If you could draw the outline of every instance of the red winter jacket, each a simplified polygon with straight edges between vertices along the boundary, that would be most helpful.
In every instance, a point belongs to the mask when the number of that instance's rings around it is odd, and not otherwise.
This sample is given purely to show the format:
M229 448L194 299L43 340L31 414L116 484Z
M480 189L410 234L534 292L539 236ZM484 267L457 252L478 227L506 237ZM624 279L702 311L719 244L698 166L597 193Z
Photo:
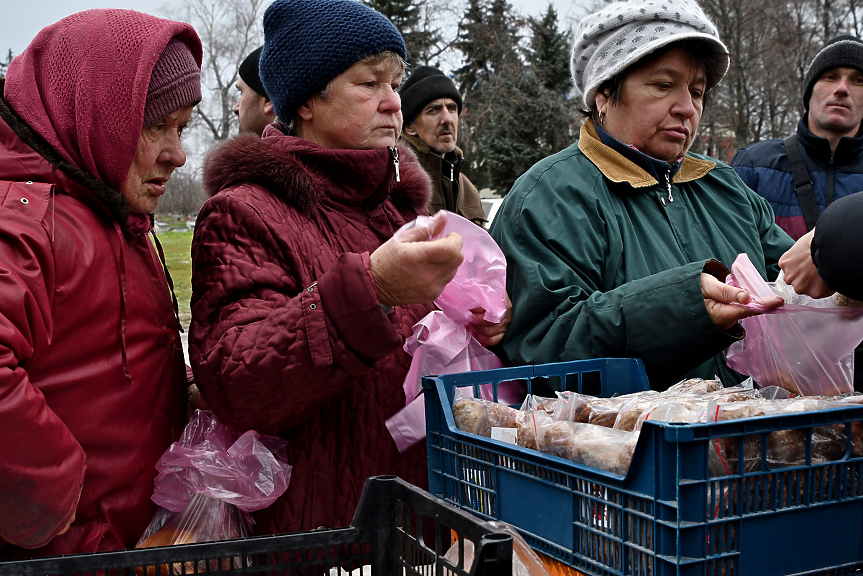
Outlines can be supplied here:
M401 181L396 183L393 158L388 148L363 151L325 149L305 140L285 135L272 124L262 138L240 136L212 151L204 166L205 187L211 195L198 216L192 249L193 269L192 325L188 344L197 384L212 409L228 424L265 433L279 433L289 441L288 459L294 470L288 490L274 505L256 515L256 534L290 532L350 524L367 476L393 473L416 485L427 486L427 462L424 444L400 454L383 423L405 405L403 382L412 358L401 348L414 323L431 311L432 305L399 306L388 316L382 311L369 270L369 255L401 226L427 211L429 181L411 153L399 147Z
M0 100L0 371L0 536L34 550L0 544L0 560L132 547L156 510L151 498L156 462L181 429L185 398L185 369L178 334L179 326L161 264L147 235L125 234L117 218L109 216L106 205L122 201L118 193L60 159ZM76 521L65 534L55 537L74 512Z

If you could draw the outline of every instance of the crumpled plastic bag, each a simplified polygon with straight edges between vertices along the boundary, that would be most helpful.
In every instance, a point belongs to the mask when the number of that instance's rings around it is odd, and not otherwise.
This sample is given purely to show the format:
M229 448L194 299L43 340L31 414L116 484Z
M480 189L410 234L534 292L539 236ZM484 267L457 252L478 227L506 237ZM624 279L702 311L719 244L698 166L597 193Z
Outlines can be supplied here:
M518 531L512 525L499 521L488 521L490 525L509 534L513 537L512 576L550 576L548 569L536 552L530 547ZM455 566L459 566L459 552L462 556L462 565L465 571L470 571L474 563L475 549L473 542L464 538L460 547L459 541L455 542L443 557Z
M418 227L425 228L427 240L443 238L453 231L462 237L464 259L454 278L435 301L441 311L433 311L413 326L413 335L406 340L404 348L414 358L403 386L408 405L385 423L401 453L426 437L424 399L421 395L421 378L425 376L501 368L504 364L495 354L484 347L473 337L473 317L470 310L482 307L485 311L483 318L491 322L501 322L506 312L506 263L504 255L487 231L458 215L447 211L440 211L433 217L421 216L401 228L394 236L397 241L403 241L407 229ZM505 382L498 385L498 401L509 404L521 403L523 394L523 386L516 382ZM430 232L432 224L437 219L447 219L444 228L433 236ZM493 396L491 384L481 387L481 397L491 400Z
M276 436L263 436L252 430L238 436L216 419L212 412L197 410L185 428L180 440L172 445L158 461L153 501L160 506L138 543L137 548L211 541L251 536L251 512L267 507L286 491L291 477L291 466L286 463L286 441Z
M747 290L753 299L743 306L762 314L740 320L747 336L741 341L732 344L727 353L728 366L744 374L750 375L761 387L778 386L796 394L833 396L853 391L854 349L863 339L863 306L842 306L836 297L817 299L795 293L792 287L785 284L781 275L775 284L764 281L744 252L735 261L727 283ZM781 296L786 303L770 311L762 304L762 300L777 295Z

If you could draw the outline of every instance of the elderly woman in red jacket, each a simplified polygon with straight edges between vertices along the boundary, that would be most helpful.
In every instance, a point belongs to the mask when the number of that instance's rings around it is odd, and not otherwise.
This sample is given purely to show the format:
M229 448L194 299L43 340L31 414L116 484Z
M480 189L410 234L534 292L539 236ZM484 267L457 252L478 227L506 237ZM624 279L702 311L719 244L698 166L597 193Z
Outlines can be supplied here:
M191 26L125 10L93 10L74 14L42 30L23 53L11 62L4 82L0 81L0 262L0 560L124 548L134 545L156 509L151 500L157 460L181 430L185 408L185 368L178 333L180 326L163 267L148 236L153 212L174 169L186 161L179 138L200 96L201 43Z
M354 0L276 0L264 14L265 39L259 73L280 121L265 128L262 139L242 135L214 150L205 162L205 187L211 195L198 217L193 244L193 288L190 354L198 386L208 404L223 420L239 428L283 435L289 442L289 461L293 468L290 488L274 505L256 515L256 533L288 532L349 524L367 476L392 473L420 486L427 485L427 464L424 444L399 452L384 422L406 405L403 383L411 360L402 347L414 324L424 317L463 259L458 235L430 242L394 242L394 232L426 211L430 182L412 154L396 144L402 122L398 89L404 69L405 45L398 31L384 16ZM488 345L500 341L507 321L494 325L479 325L480 340Z

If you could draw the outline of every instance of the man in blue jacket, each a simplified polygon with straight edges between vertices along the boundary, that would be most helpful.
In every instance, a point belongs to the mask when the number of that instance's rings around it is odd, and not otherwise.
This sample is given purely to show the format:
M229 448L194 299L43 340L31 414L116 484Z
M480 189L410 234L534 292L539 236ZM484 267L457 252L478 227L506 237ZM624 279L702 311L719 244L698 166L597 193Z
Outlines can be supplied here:
M747 185L770 202L778 224L796 240L812 229L818 216L832 201L863 189L863 138L859 132L863 114L863 41L850 35L840 35L829 40L812 61L804 77L803 101L805 112L799 121L796 133L785 139L771 139L748 146L735 155L731 164Z

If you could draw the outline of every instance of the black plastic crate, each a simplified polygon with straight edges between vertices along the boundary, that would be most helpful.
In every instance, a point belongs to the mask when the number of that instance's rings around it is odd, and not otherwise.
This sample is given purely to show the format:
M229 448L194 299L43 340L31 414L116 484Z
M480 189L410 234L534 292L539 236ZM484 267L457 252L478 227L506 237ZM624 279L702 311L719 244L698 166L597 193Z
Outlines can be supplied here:
M834 425L846 430L863 420L863 406L698 424L644 422L627 475L620 475L457 429L451 412L456 388L490 384L495 388L503 381L521 381L530 392L534 383L550 389L568 389L600 397L646 390L649 385L641 361L632 359L599 359L456 374L424 378L430 487L431 493L486 519L504 521L518 528L532 547L585 574L600 576L775 576L795 574L858 574L863 563L863 456L847 440L844 454L832 461L816 462L811 458L813 429ZM720 476L710 476L710 453L719 438L732 438L742 459L745 441L760 443L761 464L757 469L744 471L741 460L736 469ZM798 431L805 440L806 464L771 468L764 457L770 434L788 430Z
M512 565L512 536L396 477L381 476L368 479L352 523L350 527L284 535L89 554L63 556L0 563L0 576L166 576L216 573L228 575L285 576L345 576L343 571L374 576L510 576ZM465 566L462 553L455 565L442 557L456 540L460 545L464 539L473 541L476 551L473 566Z

